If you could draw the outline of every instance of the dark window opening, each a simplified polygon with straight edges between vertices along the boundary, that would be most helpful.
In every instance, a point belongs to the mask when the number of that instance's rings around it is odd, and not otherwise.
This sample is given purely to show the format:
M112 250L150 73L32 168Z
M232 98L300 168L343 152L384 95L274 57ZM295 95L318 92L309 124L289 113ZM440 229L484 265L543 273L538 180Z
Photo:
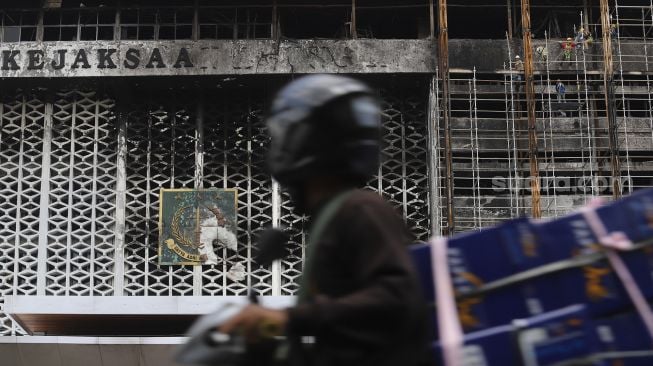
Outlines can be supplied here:
M121 39L130 40L152 40L154 39L156 20L156 9L121 9Z
M38 13L36 12L22 12L21 16L21 25L25 26L26 25L37 25L38 23Z
M219 1L219 5L215 0L199 0L198 3L199 6L205 6L209 7L218 5L225 6L251 5L263 5L272 6L272 0L249 0L245 1L241 0L223 0ZM277 4L285 3L285 1L277 0Z
M98 19L98 24L112 25L115 23L116 15L115 10L102 10L97 13Z
M172 40L179 39L190 39L192 35L193 10L189 8L183 9L167 8L169 9L160 9L158 13L159 34L157 38L162 39Z
M4 28L3 37L3 41L6 42L16 42L20 41L21 33L21 29L20 27L10 26L11 27L6 27Z
M317 8L297 7L284 7L279 10L280 16L280 27L281 35L285 37L299 39L321 38L328 39L341 39L351 37L349 30L351 16L350 7L346 6L340 7L321 7Z
M121 0L122 6L157 7L188 7L193 5L193 0L127 0L129 1ZM213 6L218 1L212 0ZM221 3L223 1L219 1Z
M617 117L624 117L643 118L651 118L651 99L649 95L637 94L630 94L625 96L626 106L624 114L623 103L624 102L620 103L622 108L617 112ZM620 93L616 98L622 99L622 95ZM647 124L646 129L650 128ZM629 127L629 131L632 127Z
M60 37L59 32L60 34L60 29L58 28L44 28L43 41L58 41Z
M262 8L255 8L212 8L202 9L199 13L200 39L269 39L272 35L272 10L270 7Z
M77 40L77 30L80 19L80 13L77 11L67 10L63 11L59 9L48 9L44 14L43 22L44 28L44 41L73 41ZM84 13L84 21L91 21L92 16L90 14Z
M38 13L34 11L14 11L4 12L0 11L0 25L2 25L2 31L0 34L0 41L6 42L36 41L36 28L38 16Z
M508 10L505 0L490 0L486 1L481 5L472 5L467 1L461 0L457 0L448 4L447 12L448 30L450 38L468 39L504 39L508 30ZM518 19L520 16L519 9L516 9Z
M42 0L22 0L18 1L2 1L2 9L36 9L41 8Z
M100 26L102 27L98 27L97 39L100 40L112 40L114 37L114 27L112 26Z
M138 29L138 38L136 39L143 40L150 40L154 39L155 29L154 31L154 26L139 26Z
M77 38L77 28L75 27L62 27L60 33L60 41L75 41Z
M80 40L95 40L97 37L97 27L82 27L81 29Z
M626 184L622 184L623 188L622 192L627 193L629 186L632 185L633 190L653 187L653 179L651 178L653 175L653 171L638 171L638 176L632 176L630 180L626 179L623 182ZM650 161L647 161L648 165L650 165Z
M22 42L26 42L35 41L36 39L36 27L24 27L21 29L20 40Z
M430 36L430 20L428 3L407 6L402 2L398 2L393 4L389 4L384 7L378 6L373 6L374 2L369 1L365 2L357 2L356 15L356 30L358 38L399 39L405 39L426 38Z
M119 0L62 0L61 5L62 8L82 8L87 7L85 8L108 7L117 7ZM124 4L127 2L123 1L121 2ZM134 2L130 0L129 3Z
M78 10L64 9L53 9L45 9L43 20L43 41L52 41L101 40L113 40L113 28L115 21L115 9L82 9Z
M565 0L548 0L546 3L531 5L531 13L532 31L534 38L544 38L546 33L547 38L561 38L574 37L580 27L590 27L584 30L590 33L594 39L600 38L601 33L600 24L600 11L598 3L590 4L586 7L578 3L575 4ZM581 20L581 12L584 16Z
M651 13L649 9L641 6L633 6L631 7L620 2L620 5L616 11L612 10L613 23L618 23L619 31L619 35L620 39L638 38L640 39L644 37L649 38L653 36L651 20Z

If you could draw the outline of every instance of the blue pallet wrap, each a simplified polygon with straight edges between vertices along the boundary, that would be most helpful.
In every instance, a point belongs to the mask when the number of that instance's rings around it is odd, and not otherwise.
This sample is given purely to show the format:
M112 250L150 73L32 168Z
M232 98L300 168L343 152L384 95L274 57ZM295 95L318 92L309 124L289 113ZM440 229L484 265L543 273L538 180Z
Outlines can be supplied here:
M448 243L447 259L449 264L451 278L456 294L462 294L477 289L489 282L504 278L527 268L538 265L539 261L531 259L538 251L533 247L537 244L531 235L520 235L528 230L528 219L510 222L493 228L462 234L452 238ZM527 286L522 285L498 289L487 294L459 298L457 306L463 330L467 332L504 324L516 317L526 317L532 314L523 298L533 298ZM421 281L425 298L431 303L435 303L435 298L431 257L431 249L429 244L417 244L410 249ZM518 238L522 236L529 240L522 243ZM436 320L431 319L435 325Z
M566 269L558 273L555 287L547 286L539 287L538 296L545 311L576 303L587 303L591 313L596 316L601 316L622 310L630 305L631 301L607 260L598 260L585 266ZM601 251L599 240L592 231L584 216L579 212L558 219L539 223L533 226L537 239L546 250L549 263L597 253ZM653 297L653 283L650 262L641 251L619 253L645 297ZM632 225L628 223L630 217L624 212L623 205L610 204L595 210L609 231L632 232Z
M653 365L653 341L650 337L638 314L631 311L595 320L596 331L600 344L602 352L609 354L617 353L616 355L608 359L612 364L617 364L627 366L648 366ZM625 354L619 358L618 354Z
M465 348L463 353L471 365L496 366L525 365L534 366L553 365L563 361L588 357L585 361L593 365L628 366L653 365L650 336L639 315L633 312L633 302L607 259L603 258L604 246L612 242L599 240L593 230L607 238L618 231L641 245L637 250L616 251L645 298L653 299L653 245L645 245L653 240L653 188L599 207L592 206L599 223L586 211L551 220L511 220L493 228L457 235L447 240L447 260L452 283L456 294L458 315L464 330ZM428 243L414 246L411 250L422 283L425 296L432 305L436 303L433 279L431 247ZM637 357L615 358L614 352L635 352ZM430 322L437 329L436 312L432 310ZM489 283L493 289L483 291ZM639 311L646 314L640 305ZM602 222L606 232L600 228Z
M653 239L653 189L644 189L636 192L610 205L615 208L611 217L606 217L607 221L612 220L617 216L621 216L625 219L626 223L620 230L624 232L633 242L639 242Z
M586 358L590 355L599 351L599 343L583 305L573 305L568 307L533 317L514 321L508 324L470 333L465 335L463 353L464 365L493 366L547 366L566 361ZM441 364L441 352L439 342L434 342L434 355L437 364ZM594 365L604 365L599 361L589 364Z

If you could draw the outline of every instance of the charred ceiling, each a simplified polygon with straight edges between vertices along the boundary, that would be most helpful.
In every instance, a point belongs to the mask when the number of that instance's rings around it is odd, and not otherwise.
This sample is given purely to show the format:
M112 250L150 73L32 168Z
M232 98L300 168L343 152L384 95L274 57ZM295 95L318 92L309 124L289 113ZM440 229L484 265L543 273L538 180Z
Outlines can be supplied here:
M273 39L281 38L296 39L322 38L327 39L371 38L380 39L411 39L432 37L437 25L437 0L331 0L317 3L305 0L195 1L174 0L156 1L149 0L131 1L105 0L38 0L30 1L6 0L0 8L0 42L115 40ZM449 38L470 39L503 39L508 36L519 38L521 34L520 0L486 0L480 1L450 0L447 5ZM596 33L599 22L599 11L597 2L585 0L538 0L531 3L532 32L535 38L555 38L572 36L581 25L588 24L590 33ZM641 7L628 7L637 4L637 0L620 0L624 19L642 19ZM626 27L624 36L642 37L643 27Z

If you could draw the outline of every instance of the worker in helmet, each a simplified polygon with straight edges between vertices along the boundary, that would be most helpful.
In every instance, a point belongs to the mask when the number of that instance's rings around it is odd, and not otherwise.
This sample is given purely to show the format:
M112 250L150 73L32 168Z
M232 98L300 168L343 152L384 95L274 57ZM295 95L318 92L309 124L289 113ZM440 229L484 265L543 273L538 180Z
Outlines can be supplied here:
M520 84L522 80L522 74L524 71L524 64L519 55L516 55L514 59L514 63L513 65L514 71L511 76L514 83L514 85L511 83L510 87L512 92L519 92L520 88Z
M583 48L585 40L585 32L584 28L581 27L576 34L574 42L575 44L575 48L578 50L582 48Z
M536 47L536 53L539 57L541 62L546 62L548 58L548 47L547 49L546 45L541 45Z
M514 67L516 69L514 70L523 72L524 68L524 64L519 55L517 55L515 56Z
M616 24L611 24L609 32L610 36L612 40L616 40L619 36L618 25Z
M575 46L573 41L572 38L568 38L561 44L563 59L566 61L571 61L572 53L573 50Z
M268 309L254 304L247 307L220 327L221 332L241 331L255 341L259 328L277 329L276 335L286 334L291 341L288 365L416 365L426 361L427 350L425 310L416 275L406 247L411 241L404 223L392 207L378 195L358 188L377 173L380 153L380 108L374 92L363 83L347 77L331 75L312 75L295 80L281 90L274 101L267 122L271 143L268 155L268 167L273 177L289 192L297 211L311 216L311 227L305 255L304 269L296 306L283 310ZM298 341L303 335L316 337L313 347Z

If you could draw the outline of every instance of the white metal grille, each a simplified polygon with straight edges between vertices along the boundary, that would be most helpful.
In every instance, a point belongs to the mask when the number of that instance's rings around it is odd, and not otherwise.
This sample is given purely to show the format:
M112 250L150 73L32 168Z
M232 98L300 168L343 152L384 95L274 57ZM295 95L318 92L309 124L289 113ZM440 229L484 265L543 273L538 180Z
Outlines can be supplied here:
M0 229L0 290L2 295L37 295L37 284L39 237L39 220L41 196L41 165L43 145L45 103L37 97L24 93L20 93L13 97L6 98L0 106L0 176L1 192L3 196ZM9 335L20 329L15 325L7 317L0 313L0 335Z
M83 93L75 91L58 93L53 104L48 188L46 295L112 295L115 198L114 188L116 173L116 137L112 112L113 104L111 100L98 98L93 92Z
M120 104L98 92L73 90L55 92L42 90L43 97L20 92L3 99L0 108L0 190L4 198L0 227L0 304L3 295L101 296L106 295L148 296L167 295L200 295L207 296L244 295L251 286L259 295L292 295L296 293L304 254L306 218L293 213L292 202L264 170L265 154L269 140L263 120L265 93L256 88L246 88L239 92L203 96L205 103L189 93L164 92ZM430 233L426 110L427 92L420 93L413 90L418 81L413 79L413 84L387 88L384 92L383 147L382 167L369 185L391 201L406 218L418 239L426 239ZM238 249L216 248L220 263L208 266L160 266L157 262L159 189L164 188L236 188L238 192ZM258 233L269 225L286 227L291 235L291 256L269 267L260 267L251 260ZM0 335L21 334L21 330L0 312Z
M421 93L416 95L403 88L399 88L394 91L382 90L383 110L383 122L382 135L384 143L381 154L381 166L375 179L369 183L369 187L379 192L398 208L410 227L412 233L419 240L426 240L430 234L431 222L429 212L429 196L427 140L428 135L426 119L427 109L426 104L428 93L425 88L418 88Z
M165 295L193 295L193 266L161 266L157 265L158 229L158 197L160 188L192 188L194 179L194 125L185 106L172 104L168 109L154 108L128 114L127 126L126 191L126 222L124 294L142 296Z
M268 140L264 129L262 96L237 95L209 108L204 124L205 140L205 168L204 187L238 188L238 247L236 251L225 248L220 249L219 257L223 261L216 266L202 266L202 295L246 295L247 286L252 286L259 295L272 295L272 271L268 268L263 268L251 262L251 256L257 233L262 229L272 224L272 181L264 171L264 154ZM247 281L234 282L225 275L232 267L241 264L247 272Z

